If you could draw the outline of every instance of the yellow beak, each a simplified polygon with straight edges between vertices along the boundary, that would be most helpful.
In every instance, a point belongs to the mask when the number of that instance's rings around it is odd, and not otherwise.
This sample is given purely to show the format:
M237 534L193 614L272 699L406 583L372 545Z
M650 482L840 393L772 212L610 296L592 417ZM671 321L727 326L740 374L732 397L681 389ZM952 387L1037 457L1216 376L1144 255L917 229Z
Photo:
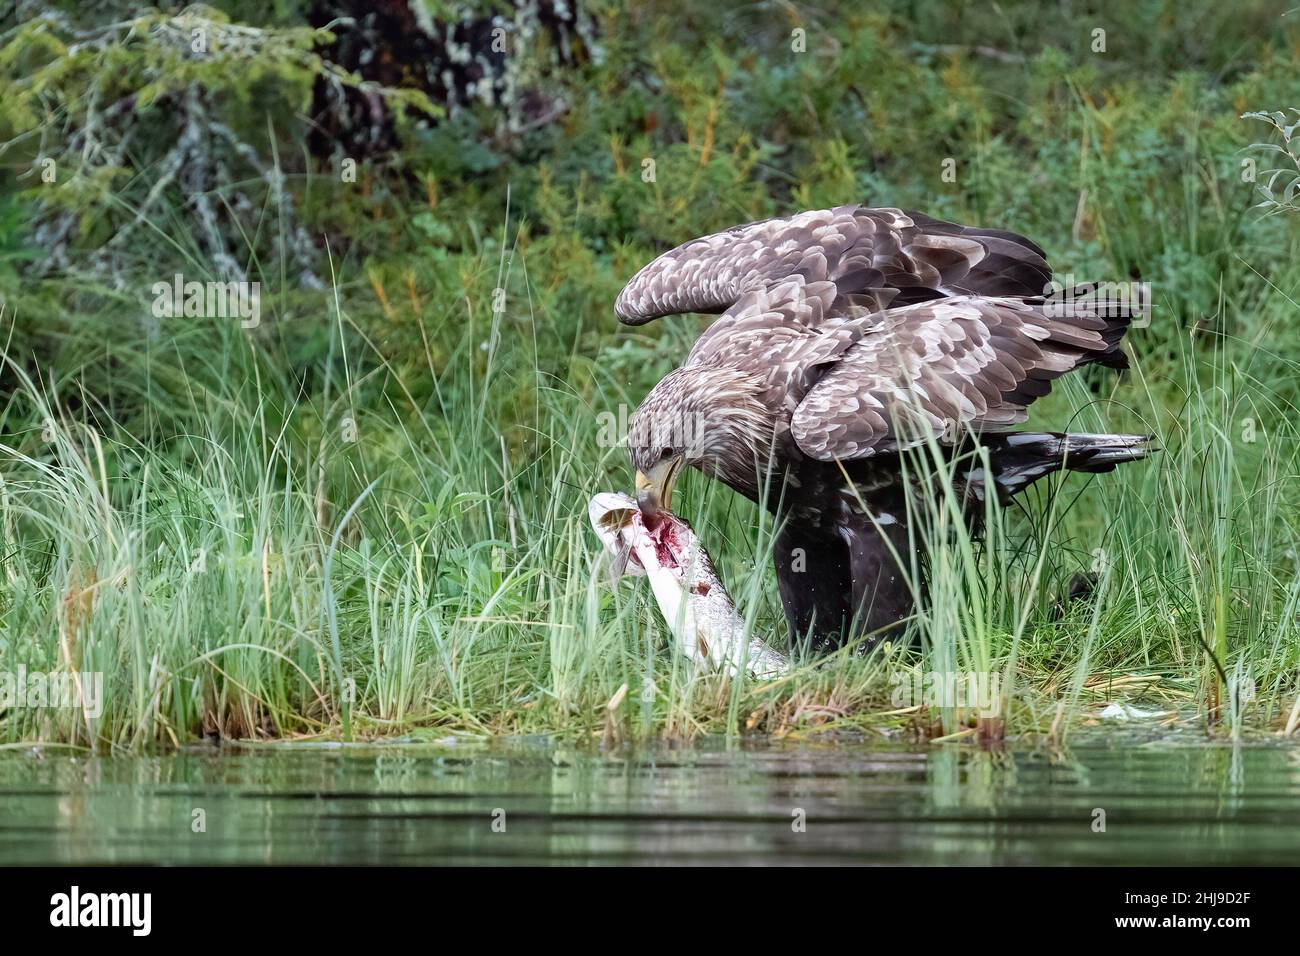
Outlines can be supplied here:
M638 470L635 478L636 496L639 508L643 513L652 514L670 510L672 495L677 475L682 463L682 458L677 457L662 460L652 467L648 475Z

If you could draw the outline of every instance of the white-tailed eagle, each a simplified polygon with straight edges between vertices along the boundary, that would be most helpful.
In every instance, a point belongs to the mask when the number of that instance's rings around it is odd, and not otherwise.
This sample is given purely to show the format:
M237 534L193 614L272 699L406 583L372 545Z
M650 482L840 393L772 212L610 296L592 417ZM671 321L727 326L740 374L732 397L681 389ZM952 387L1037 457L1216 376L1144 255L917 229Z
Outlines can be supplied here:
M914 599L897 562L909 563L918 549L908 529L902 453L923 441L937 441L950 457L982 446L988 469L971 453L956 482L972 523L977 525L989 487L1003 501L1055 470L1102 472L1146 454L1145 436L1012 432L1056 377L1091 362L1122 369L1128 364L1119 344L1133 314L1132 308L1046 296L1053 275L1040 247L1015 233L953 224L902 210L851 205L747 224L686 243L652 261L627 284L615 303L620 322L636 326L676 312L721 313L696 342L685 362L654 386L630 421L628 440L640 507L648 516L667 508L681 465L695 466L772 511L779 519L773 559L793 641L809 637L816 648L888 632L911 614Z

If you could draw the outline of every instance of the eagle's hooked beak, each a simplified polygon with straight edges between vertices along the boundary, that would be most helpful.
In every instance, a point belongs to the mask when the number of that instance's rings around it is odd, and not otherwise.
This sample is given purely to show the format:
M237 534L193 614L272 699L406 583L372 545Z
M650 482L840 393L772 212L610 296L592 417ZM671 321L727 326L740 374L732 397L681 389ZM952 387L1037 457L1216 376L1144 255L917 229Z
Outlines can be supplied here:
M661 460L651 468L648 475L637 470L635 482L637 503L643 514L653 515L670 510L672 494L679 469L683 460L680 456Z

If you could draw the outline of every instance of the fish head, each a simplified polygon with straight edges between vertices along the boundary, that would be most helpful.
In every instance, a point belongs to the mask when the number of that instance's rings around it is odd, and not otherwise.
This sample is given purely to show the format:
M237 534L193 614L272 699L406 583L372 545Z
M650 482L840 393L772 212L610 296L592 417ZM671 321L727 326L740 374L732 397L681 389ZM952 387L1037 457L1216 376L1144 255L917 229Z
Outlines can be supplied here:
M611 570L611 584L626 575L639 576L646 573L633 547L633 536L636 532L633 526L633 516L638 513L637 502L628 495L612 492L602 492L593 496L589 503L588 514L593 530L613 559Z
M668 571L674 578L683 579L695 545L695 536L688 523L669 512L661 511L648 514L640 510L636 501L624 494L607 492L594 495L589 504L589 519L595 532L614 559L613 570L615 579L625 575L643 575L650 571Z

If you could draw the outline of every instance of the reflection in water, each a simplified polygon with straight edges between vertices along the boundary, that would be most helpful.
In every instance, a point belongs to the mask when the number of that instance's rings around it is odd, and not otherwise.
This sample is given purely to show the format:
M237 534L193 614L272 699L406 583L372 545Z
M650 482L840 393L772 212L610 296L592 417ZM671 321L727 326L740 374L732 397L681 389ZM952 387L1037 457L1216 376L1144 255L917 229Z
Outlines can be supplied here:
M1300 859L1300 762L1293 747L1081 747L1062 757L1011 750L988 752L960 745L890 749L850 743L656 749L627 755L605 755L516 740L488 745L403 745L320 748L289 745L255 750L191 752L165 757L87 758L10 752L0 756L0 863L682 863L810 862L1016 864L1287 863ZM1097 810L1104 811L1105 832L1096 832Z

